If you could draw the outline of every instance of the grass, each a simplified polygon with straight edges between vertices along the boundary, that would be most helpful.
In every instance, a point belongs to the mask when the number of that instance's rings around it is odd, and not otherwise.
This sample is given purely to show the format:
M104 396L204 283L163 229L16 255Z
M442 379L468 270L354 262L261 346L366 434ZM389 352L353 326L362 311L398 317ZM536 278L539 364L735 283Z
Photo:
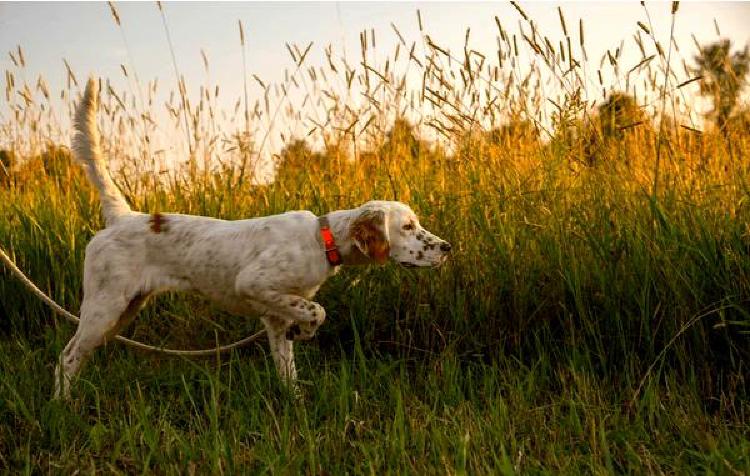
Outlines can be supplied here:
M120 121L142 117L122 92L105 92L102 124L119 183L136 209L177 211L233 219L304 208L317 213L356 205L370 198L398 198L411 204L428 228L455 244L452 260L439 270L406 270L393 266L347 269L327 282L317 297L330 316L314 341L296 346L303 393L298 401L281 387L263 343L217 360L165 359L113 345L99 351L83 372L70 406L51 400L53 363L74 329L58 320L4 271L0 271L0 465L10 472L240 473L333 474L699 473L742 474L750 472L747 384L750 271L747 129L679 128L684 115L656 127L664 112L639 104L638 124L582 104L585 62L559 78L561 99L548 118L529 113L536 94L530 80L494 98L515 115L498 119L485 107L492 97L465 103L461 115L448 103L478 89L481 68L460 64L454 80L440 68L441 47L428 37L418 63L400 54L434 89L404 117L396 112L411 92L373 83L399 84L373 59L355 75L373 74L357 87L378 90L377 104L352 105L346 113L319 100L317 114L332 117L316 150L289 139L278 152L276 180L262 185L250 173L269 132L223 129L207 106L170 105L176 131L191 116L190 162L160 175L146 152L155 145L118 128ZM12 103L21 112L1 129L12 144L14 164L0 187L0 243L33 279L67 309L78 310L84 248L102 224L97 198L64 147L48 145L51 136L38 102ZM254 332L257 320L228 316L199 297L169 294L155 299L126 334L141 341L183 348L210 347ZM558 75L565 60L545 47L522 42ZM509 34L503 30L505 72L523 77ZM290 46L296 70L285 85L303 84L305 50ZM274 127L274 105L250 119ZM349 70L338 64L342 79L317 86L346 85ZM648 76L669 70L663 54ZM145 119L137 134L154 133ZM218 161L223 152L239 166ZM672 102L681 90L656 103ZM355 119L356 139L347 127ZM665 90L657 80L653 94Z
M108 349L96 358L81 384L76 402L69 407L48 399L48 381L26 378L33 373L45 374L63 342L50 335L49 345L42 351L20 343L3 343L4 403L3 452L6 465L37 471L70 472L74 470L183 473L186 468L199 472L366 473L486 473L545 472L578 474L584 472L644 472L747 471L748 444L739 429L715 415L706 414L690 382L665 381L665 388L648 387L634 412L629 411L607 385L573 362L557 365L543 355L529 366L507 359L491 363L463 362L447 353L430 360L389 356L365 356L360 348L321 352L315 345L306 347L300 362L313 385L305 385L305 397L298 402L279 386L268 358L237 355L220 364L197 364L185 361L136 359L119 349Z

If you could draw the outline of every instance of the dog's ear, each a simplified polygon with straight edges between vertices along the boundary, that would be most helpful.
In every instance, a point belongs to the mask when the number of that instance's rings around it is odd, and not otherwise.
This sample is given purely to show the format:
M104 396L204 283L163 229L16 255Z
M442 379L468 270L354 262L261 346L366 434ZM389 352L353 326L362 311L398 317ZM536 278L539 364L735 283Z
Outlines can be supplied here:
M357 246L362 253L380 264L384 264L388 260L390 252L390 245L388 237L387 224L387 216L384 210L376 210L367 209L362 211L354 221L351 228L351 236Z

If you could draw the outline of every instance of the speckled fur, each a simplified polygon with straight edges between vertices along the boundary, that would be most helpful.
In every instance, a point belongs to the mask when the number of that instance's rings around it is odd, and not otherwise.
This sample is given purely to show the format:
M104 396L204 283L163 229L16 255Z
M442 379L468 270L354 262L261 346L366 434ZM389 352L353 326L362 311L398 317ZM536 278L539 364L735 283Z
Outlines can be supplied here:
M90 79L77 112L74 149L100 193L107 228L97 233L86 248L81 319L78 329L62 353L56 372L56 396L69 396L69 382L93 350L115 335L133 318L150 295L169 290L199 292L229 311L241 315L260 314L267 331L272 355L281 379L292 385L296 377L292 340L311 339L326 317L325 308L312 300L322 283L337 271L326 259L317 217L309 211L295 211L273 216L233 221L178 214L149 215L132 211L111 179L99 150L99 135L95 118L97 87ZM354 209L328 213L329 222L345 265L382 263L389 259L410 266L439 266L445 259L451 245L421 228L411 208L400 202L372 201Z

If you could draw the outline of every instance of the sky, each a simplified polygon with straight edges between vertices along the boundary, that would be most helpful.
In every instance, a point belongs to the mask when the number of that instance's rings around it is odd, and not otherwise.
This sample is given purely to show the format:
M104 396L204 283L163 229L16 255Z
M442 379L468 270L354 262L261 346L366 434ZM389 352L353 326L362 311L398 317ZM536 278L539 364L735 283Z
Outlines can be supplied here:
M520 16L509 3L316 2L294 3L243 3L167 2L163 5L178 67L193 95L200 84L220 84L227 106L242 95L243 73L238 21L242 21L245 30L248 78L254 73L268 83L282 81L285 69L293 66L285 44L298 43L301 48L314 41L308 64L326 65L323 49L329 44L356 65L359 60L359 31L375 29L378 50L390 53L397 40L390 24L394 22L408 42L420 39L416 11L420 9L425 31L453 51L462 51L467 27L471 27L471 46L489 56L494 56L497 32L494 17L498 16L508 31L516 31ZM32 3L0 2L0 69L17 71L6 52L22 47L27 65L20 75L33 85L38 74L44 76L54 94L65 85L64 58L79 76L94 74L125 86L120 64L138 74L142 82L157 78L170 89L175 85L175 71L157 3L116 3L123 28L117 28L106 2L80 3L76 2ZM535 21L540 31L562 36L557 6L562 6L569 29L577 32L578 20L583 18L588 55L597 60L609 48L614 49L625 39L624 64L636 64L641 57L631 37L638 29L636 21L649 22L639 2L519 2L527 15ZM713 20L717 21L722 36L729 37L738 48L750 43L750 2L681 2L676 20L675 35L682 50L676 56L691 59L695 49L689 34L694 33L700 43L718 39ZM670 31L670 2L646 2L653 28L665 45ZM262 97L262 90L253 79L248 81L250 99ZM201 50L207 55L210 64L208 75L204 69ZM0 100L0 114L8 114L4 95Z

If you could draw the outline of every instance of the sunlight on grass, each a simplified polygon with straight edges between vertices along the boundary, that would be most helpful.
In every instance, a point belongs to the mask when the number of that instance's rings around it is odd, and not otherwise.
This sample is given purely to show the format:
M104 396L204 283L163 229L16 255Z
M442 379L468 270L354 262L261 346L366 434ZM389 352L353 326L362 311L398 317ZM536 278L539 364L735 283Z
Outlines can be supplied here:
M53 362L72 331L4 271L0 276L0 466L36 472L104 471L178 473L364 473L467 474L657 472L738 474L750 471L747 382L750 270L748 183L750 113L741 98L749 56L724 42L703 46L680 65L676 44L659 45L646 21L634 26L642 59L637 65L620 65L617 47L600 60L586 57L585 24L571 24L559 10L562 36L539 31L519 6L519 31L511 32L498 20L498 51L477 52L468 44L463 52L448 51L420 24L421 39L400 38L398 50L376 57L375 32L362 32L360 57L350 65L327 49L328 64L308 65L309 46L287 45L293 63L283 84L267 84L255 77L266 93L256 101L245 93L230 112L215 109L219 86L207 84L192 98L182 79L164 106L169 119L158 124L157 80L142 83L133 75L132 91L115 91L103 77L101 124L115 179L136 210L169 211L236 219L305 208L320 214L378 198L408 201L429 228L455 245L451 261L438 271L425 273L392 266L345 270L325 284L317 298L331 316L314 341L297 347L304 395L299 402L281 388L263 344L233 353L223 361L162 359L112 345L96 354L68 406L51 401ZM98 199L67 150L68 121L82 78L70 69L59 109L44 78L25 78L23 50L9 52L17 68L6 72L5 98L13 115L0 125L0 243L40 287L73 312L79 308L84 246L102 225ZM170 294L155 299L126 333L136 339L170 347L204 348L252 333L258 320L228 316L199 297ZM187 153L176 163L154 144L169 137ZM692 109L701 93L716 106L705 121ZM306 136L285 130L293 123L305 125Z

